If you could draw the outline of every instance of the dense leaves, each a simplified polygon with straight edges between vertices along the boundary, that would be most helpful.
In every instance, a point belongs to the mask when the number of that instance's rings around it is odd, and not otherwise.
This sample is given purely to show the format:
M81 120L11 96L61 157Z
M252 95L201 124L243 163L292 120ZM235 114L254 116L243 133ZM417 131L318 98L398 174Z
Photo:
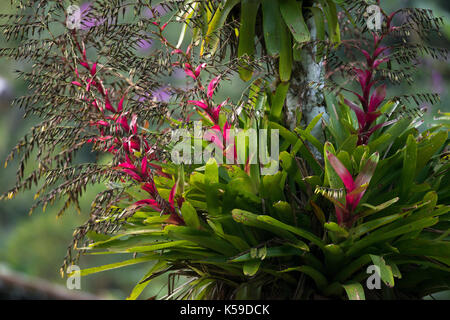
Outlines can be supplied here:
M353 20L355 31L371 37L371 51L362 50L341 34L337 3L349 16L368 7L361 1L258 1L166 1L158 5L117 1L95 1L89 10L89 24L74 30L65 28L65 9L61 2L17 1L25 9L22 15L9 17L11 22L1 27L7 38L21 40L21 47L0 50L1 55L34 61L32 70L21 74L30 83L31 95L16 102L28 112L44 119L15 147L8 161L22 149L17 185L3 197L11 198L20 191L40 184L35 207L64 198L63 212L81 196L88 184L105 183L105 191L96 196L88 222L76 230L62 270L74 262L73 251L88 254L135 254L135 258L82 271L84 275L138 263L153 263L128 298L136 300L153 278L166 274L188 277L177 289L170 285L166 298L226 299L261 298L311 299L323 296L344 299L384 298L391 295L417 298L448 287L450 273L448 239L448 128L439 125L420 132L416 127L421 115L411 111L397 112L408 99L435 100L430 94L387 98L388 80L404 81L395 71L411 63L425 45L426 36L419 27L425 24L430 32L437 31L442 22L426 11L409 9L387 14L381 31L369 31ZM289 130L283 117L293 61L302 47L316 46L316 60L324 59L331 74L326 85L334 90L328 97L329 116L317 115L308 125ZM241 129L245 134L259 128L275 134L271 139L279 139L279 156L264 163L253 163L252 142L230 139L230 129ZM201 163L176 162L169 157L176 147L170 133L176 129L185 129L190 145L187 150L209 146L224 153L222 157L208 157ZM221 84L235 74L250 83L240 102L215 100ZM74 164L75 154L87 144L93 152L106 158L106 164ZM406 30L422 35L422 44L383 46L382 41L389 36L408 37ZM170 97L162 100L157 94L165 77L180 70L186 86L167 86ZM377 266L385 290L366 290L367 266ZM337 68L360 84L360 94L348 88L333 76ZM176 46L167 39L167 29L179 23L183 30ZM349 49L348 60L358 51L366 61L344 61L337 53L343 47ZM268 57L259 57L256 39L261 29ZM39 168L25 176L26 161L33 155ZM203 138L195 135L195 120L208 130ZM143 42L152 43L149 55L142 56L138 49ZM311 134L322 123L326 142ZM271 147L272 140L256 137L258 147ZM361 106L343 96L340 88L355 95ZM405 14L406 23L397 26L393 19L399 13ZM316 34L311 35L307 19L314 19ZM433 56L443 57L443 51L429 49ZM383 65L397 61L396 69ZM277 163L275 172L266 172Z

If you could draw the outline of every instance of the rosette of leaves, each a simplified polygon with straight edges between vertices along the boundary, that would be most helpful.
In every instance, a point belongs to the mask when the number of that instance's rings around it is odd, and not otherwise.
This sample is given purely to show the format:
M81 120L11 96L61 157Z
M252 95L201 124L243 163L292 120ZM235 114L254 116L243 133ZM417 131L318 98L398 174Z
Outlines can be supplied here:
M309 134L321 119L320 115L306 128L298 127L294 133L269 120L270 112L257 121L244 111L239 120L245 129L256 122L261 128L279 128L281 138L280 171L274 175L262 176L253 168L219 165L212 159L203 167L181 169L174 165L164 165L162 170L173 178L161 177L155 181L157 190L168 200L184 199L178 206L185 224L173 225L168 217L151 208L142 208L132 216L118 233L107 237L91 234L94 242L83 249L88 253L135 253L137 258L120 263L83 270L82 275L136 263L156 261L129 296L135 299L153 279L166 273L188 277L188 281L176 288L172 288L164 298L208 299L212 298L243 299L279 297L305 299L321 296L353 299L398 297L416 298L448 288L449 275L448 206L448 188L441 183L448 177L448 163L443 153L448 142L447 131L438 126L421 133L409 121L391 143L375 148L373 144L358 146L356 134L342 142L322 144ZM371 265L378 266L384 289L379 291L366 290L367 267ZM143 201L146 196L139 187L126 190L132 200L117 205L124 209L135 201ZM263 90L257 99L249 99L250 111L262 103L269 107L271 99ZM324 167L314 158L305 140L322 151L326 158Z

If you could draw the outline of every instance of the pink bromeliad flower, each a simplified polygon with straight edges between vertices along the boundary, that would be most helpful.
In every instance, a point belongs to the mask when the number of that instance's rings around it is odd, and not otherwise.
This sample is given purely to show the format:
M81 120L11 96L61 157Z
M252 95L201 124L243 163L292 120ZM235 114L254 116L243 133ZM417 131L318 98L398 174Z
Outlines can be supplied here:
M84 99L93 106L98 113L100 119L91 122L91 126L96 126L99 131L99 135L95 137L88 139L87 142L101 143L105 144L104 151L112 153L117 155L121 148L126 153L115 168L141 184L141 188L149 194L149 198L136 201L132 206L136 208L147 206L158 212L168 215L167 223L183 225L185 221L177 214L175 203L175 196L176 184L173 188L167 203L161 198L153 180L153 174L170 179L173 177L164 172L162 167L150 162L156 158L151 152L151 148L144 134L139 134L138 127L138 118L136 114L132 114L123 111L123 106L126 96L125 92L117 106L114 106L110 99L108 89L104 88L97 69L97 62L91 65L86 56L86 52L80 49L82 54L80 65L88 71L89 75L87 80L83 80L78 69L74 70L78 81L72 81L72 85L84 89L87 93L91 90L97 90L100 95L103 99L104 103L99 100L95 99L91 102L88 98ZM107 135L105 129L112 127L115 129L116 136ZM139 152L143 154L141 161L140 166L135 164L138 159L134 152ZM184 199L178 195L177 199L178 207L181 207ZM109 112L105 115L105 110ZM153 169L151 174L150 167Z
M342 202L338 199L327 197L329 199L335 204L336 215L338 224L344 226L351 226L357 217L356 210L366 190L375 171L379 158L379 154L376 152L368 159L364 167L354 180L352 176L348 170L335 155L327 150L326 155L329 162L342 181L344 185L346 193L345 196L345 202Z
M226 120L222 127L219 124L219 117L221 110L229 101L229 99L227 99L215 107L212 98L219 84L221 79L220 75L211 80L207 86L206 93L207 100L189 100L188 103L196 106L208 116L213 124L211 128L205 134L205 138L214 143L225 152L227 159L237 159L237 153L234 141L227 141L232 138L228 135L231 126ZM196 79L199 75L201 71L207 65L203 64L196 68L199 72L199 73L193 73L191 69L185 70L186 74Z
M392 20L396 12L393 12L387 19L387 27L385 33L379 35L373 32L373 45L374 49L371 54L363 49L359 49L365 57L366 61L366 66L364 69L354 68L354 71L360 86L362 95L350 90L357 98L362 108L352 101L345 99L344 102L355 112L358 123L358 145L367 144L371 135L376 131L397 121L394 120L374 125L377 118L382 115L379 108L385 100L386 96L386 84L381 84L372 91L379 80L374 79L375 74L380 65L389 61L388 57L382 55L390 49L381 45L382 40L391 32L396 28L391 26Z

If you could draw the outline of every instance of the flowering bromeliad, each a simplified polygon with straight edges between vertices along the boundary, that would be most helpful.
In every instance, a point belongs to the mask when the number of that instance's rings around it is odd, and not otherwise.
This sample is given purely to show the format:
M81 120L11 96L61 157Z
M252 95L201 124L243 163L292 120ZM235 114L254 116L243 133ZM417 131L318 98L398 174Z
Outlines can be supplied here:
M170 179L173 177L162 171L162 167L149 161L156 160L153 151L145 135L138 133L138 117L134 114L130 117L128 113L123 111L123 105L126 95L123 96L116 108L112 105L108 91L100 80L96 62L91 66L86 56L86 51L79 46L80 52L82 55L80 65L88 70L88 79L84 80L80 75L78 69L74 69L77 79L71 83L87 92L84 100L91 104L98 113L101 119L91 123L91 126L96 126L99 131L99 136L88 139L87 142L94 142L104 145L104 151L119 156L119 164L115 168L121 171L137 182L141 183L141 188L148 193L149 198L135 202L132 207L136 209L143 206L151 207L153 210L170 215L166 222L174 224L184 224L183 219L179 215L175 206L175 194L177 187L176 182L171 191L168 201L162 198L157 189L153 180L153 173ZM102 99L93 98L91 101L87 95L95 88ZM108 128L115 129L116 136L106 134ZM183 201L182 197L177 197L178 207L180 207ZM124 151L124 157L119 153L119 149ZM140 161L140 168L133 163ZM106 111L110 112L107 116Z
M82 50L81 46L77 46L82 56L80 65L87 70L87 78L82 77L78 69L74 69L77 79L71 83L85 92L85 100L94 108L100 119L93 121L90 125L98 128L100 134L90 139L86 142L93 142L103 146L103 150L119 157L119 162L115 169L119 170L135 181L141 184L141 188L148 193L149 197L135 202L130 208L137 209L144 206L149 207L158 212L170 215L166 222L174 224L185 224L179 213L184 200L182 196L176 195L178 184L174 184L167 200L161 197L154 182L153 174L172 180L172 176L164 172L161 166L151 162L156 160L153 150L148 141L145 134L138 132L138 116L124 111L125 93L116 107L111 103L110 96L100 77L97 62L91 65L86 56L86 50ZM202 95L202 100L189 100L188 104L197 106L206 119L210 120L211 125L210 129L211 141L225 149L221 137L227 138L226 132L231 126L226 120L221 128L219 121L219 115L222 107L228 103L228 99L215 107L212 98L221 78L219 75L210 81L206 89L201 85L200 74L207 64L203 63L194 68L190 61L190 46L185 53L178 49L173 50L172 54L179 54L184 58L183 69L186 75L194 80ZM164 37L162 42L170 46ZM97 91L98 98L93 94L93 90ZM115 131L115 135L107 134L109 128L110 133ZM164 25L160 30L160 37L164 29Z
M119 164L118 167L136 181L142 183L141 188L149 194L150 198L141 200L134 203L134 207L136 208L144 206L149 206L154 210L163 214L170 214L169 218L166 221L173 224L184 224L183 219L178 214L175 205L175 193L178 185L175 183L171 190L168 201L168 203L161 198L152 178L152 174L149 167L153 167L154 171L160 176L164 176L169 179L172 177L163 172L161 167L149 162L146 156L142 157L140 169L135 166L128 156L126 156L126 161ZM178 207L181 207L184 200L181 196L177 200Z
M211 141L224 151L227 157L236 160L237 156L236 146L233 141L227 141L231 138L228 133L232 126L226 120L222 126L219 124L219 116L222 109L229 101L229 99L227 99L215 107L212 97L219 84L221 79L220 75L212 79L209 83L206 89L206 92L199 78L201 72L206 66L205 62L194 69L190 64L186 63L184 66L184 70L187 75L195 80L200 90L204 94L204 99L198 100L189 100L188 104L194 105L199 108L199 111L203 112L207 119L209 119L212 124L209 131L205 134L206 138ZM226 150L227 145L231 147L231 150ZM178 50L174 53L182 53L182 50Z
M363 49L358 48L366 58L365 69L353 68L361 88L362 95L350 90L348 90L357 97L362 107L362 109L353 102L344 98L345 103L355 112L358 123L358 145L367 144L370 137L376 130L391 124L397 120L388 121L380 124L373 125L376 119L383 114L378 110L386 96L386 84L379 85L371 94L371 90L378 81L374 79L376 71L380 65L389 61L389 58L383 55L388 49L388 47L380 45L384 38L396 28L392 24L392 20L397 11L386 17L386 30L380 35L373 31L373 50L372 54Z
M326 156L330 164L343 183L346 191L344 203L340 201L342 197L334 197L329 195L325 192L321 193L335 204L335 208L338 225L350 227L358 217L356 210L366 190L375 171L379 158L379 154L375 153L367 160L365 165L356 178L354 179L348 170L335 155L327 150L326 152Z

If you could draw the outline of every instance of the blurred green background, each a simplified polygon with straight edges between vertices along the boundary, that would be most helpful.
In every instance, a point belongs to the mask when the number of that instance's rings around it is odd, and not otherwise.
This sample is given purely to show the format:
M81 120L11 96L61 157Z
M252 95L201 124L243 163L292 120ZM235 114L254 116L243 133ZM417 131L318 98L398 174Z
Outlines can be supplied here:
M0 202L0 266L4 265L13 270L44 279L56 284L65 285L66 279L62 279L59 273L59 268L65 256L74 229L88 219L90 204L95 194L103 188L99 185L91 188L82 199L81 215L70 209L63 217L56 219L59 205L47 208L45 212L37 210L29 217L28 212L33 202L33 190L20 194L13 200ZM27 84L17 78L14 70L30 67L0 58L0 159L2 163L12 148L37 120L31 118L23 119L23 110L11 107L11 99L27 93ZM82 290L106 299L113 298L124 299L148 269L149 265L138 265L101 273L82 278L81 283ZM391 89L390 94L398 94L406 89L410 92L418 92L429 91L441 94L441 103L430 108L425 117L427 125L440 110L450 112L448 89L450 85L450 68L447 62L438 62L426 59L414 87ZM400 7L416 7L432 9L437 16L442 16L447 24L444 28L445 42L439 45L449 48L450 42L450 0L404 1L382 1L388 10ZM15 160L5 169L3 165L0 166L0 193L5 192L14 185L17 166ZM123 260L108 256L83 256L80 262L80 268L96 266ZM144 291L142 297L147 298L157 295L167 294L166 279L158 279ZM244 84L237 79L221 87L221 95L238 99ZM10 0L0 0L0 13L13 13L15 9L10 6ZM79 157L78 161L85 162L94 160L87 149ZM169 30L171 40L176 40L179 27ZM4 40L0 35L0 46L4 46Z

